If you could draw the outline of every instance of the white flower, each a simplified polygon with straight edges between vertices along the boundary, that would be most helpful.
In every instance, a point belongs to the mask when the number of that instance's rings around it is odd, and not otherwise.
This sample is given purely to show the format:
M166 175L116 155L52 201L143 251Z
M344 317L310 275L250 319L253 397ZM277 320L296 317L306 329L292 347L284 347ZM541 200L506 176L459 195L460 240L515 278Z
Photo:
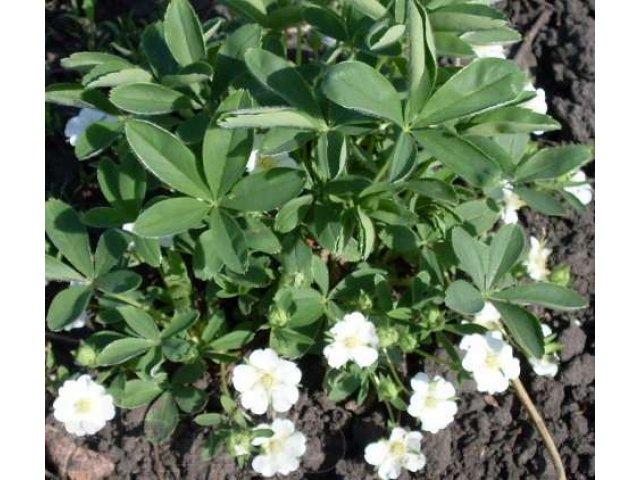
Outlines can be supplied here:
M295 363L280 358L274 350L267 348L253 351L249 356L245 364L238 365L233 369L232 382L235 388L241 394L240 398L242 406L256 415L265 414L270 405L277 412L287 412L299 398L298 384L301 379L301 372Z
M346 315L329 330L332 342L325 347L323 352L328 361L329 365L333 368L339 368L343 366L351 360L361 367L370 367L378 358L378 353L377 349L379 341L374 324L366 319L366 318L361 312L354 312Z
M115 412L112 395L106 394L104 387L93 381L89 375L82 375L76 380L66 380L58 392L58 398L53 402L54 417L65 425L66 430L70 433L79 436L94 434L105 426L107 421L113 419Z
M504 341L500 332L492 331L483 335L477 334L467 335L463 337L459 347L466 353L461 363L464 369L471 372L477 384L478 391L491 393L502 392L508 388L510 379L517 378L520 372L519 360L513 356L513 348Z
M336 39L325 35L321 35L320 37L321 41L322 44L330 48L331 48L335 47L337 43Z
M411 379L411 386L414 391L410 399L410 404L407 411L410 415L420 420L422 425L422 429L431 433L435 433L444 428L453 421L454 416L457 411L457 406L454 399L455 395L454 385L440 376L436 376L432 379L424 373L419 373Z
M554 352L551 354L545 354L540 358L531 357L528 359L535 373L540 376L544 376L553 377L557 374L559 366L559 359L558 354ZM553 333L550 327L546 324L542 324L542 332L544 337L546 338L552 335Z
M582 170L578 170L570 177L569 182L576 185L565 186L564 190L573 195L585 206L591 202L593 198L593 190L591 186L587 181L586 174Z
M542 281L546 280L549 274L549 271L547 267L547 262L548 258L551 253L551 249L545 248L545 244L531 235L530 240L531 244L527 259L525 260L524 264L530 277L534 280L538 281Z
M75 329L83 328L86 324L87 319L87 315L86 311L83 311L75 320L63 328L63 330L68 331Z
M506 59L505 51L503 45L499 44L473 45L473 43L471 46L477 58L497 58Z
M297 163L286 153L282 153L270 155L262 155L258 149L253 149L246 166L246 170L250 173L257 173L270 170L277 167L297 169L298 167Z
M481 311L476 314L473 321L478 324L490 330L499 330L501 326L500 322L501 316L499 312L492 303L487 301L484 305Z
M262 424L256 427L256 429L270 429L273 433L272 437L258 437L253 440L253 445L261 447L261 453L254 458L252 462L252 468L264 477L270 477L276 474L286 475L298 469L300 464L300 459L306 450L306 437L300 432L296 431L293 422L289 420L276 418L271 424Z
M421 448L420 444L423 436L420 432L408 431L401 427L397 427L392 430L389 440L381 440L377 442L369 444L365 449L365 458L366 462L376 467L378 475L382 480L391 479L397 479L400 475L403 468L412 472L416 472L424 467L426 463L425 455L421 452Z
M525 204L518 195L513 192L513 188L511 184L505 181L502 191L504 206L501 211L501 219L506 224L514 224L518 223L518 210Z
M174 235L169 235L158 238L160 247L169 248L173 247L174 243ZM135 223L126 223L121 226L124 231L135 234L134 227ZM133 248L134 242L130 242L129 248Z
M528 91L535 92L537 95L526 102L520 105L522 108L526 108L540 114L546 114L548 109L546 101L546 94L543 88L535 88L531 82L525 86L524 91Z
M520 107L525 108L531 110L536 113L541 114L546 114L548 109L546 101L546 94L543 88L535 88L532 83L528 83L525 87L524 91L531 91L536 93L536 96L527 101L520 105ZM545 132L540 130L532 132L536 135L540 135Z
M117 118L95 109L87 108L82 108L77 115L68 120L64 130L65 135L72 146L76 145L78 139L91 124L102 121L118 122Z

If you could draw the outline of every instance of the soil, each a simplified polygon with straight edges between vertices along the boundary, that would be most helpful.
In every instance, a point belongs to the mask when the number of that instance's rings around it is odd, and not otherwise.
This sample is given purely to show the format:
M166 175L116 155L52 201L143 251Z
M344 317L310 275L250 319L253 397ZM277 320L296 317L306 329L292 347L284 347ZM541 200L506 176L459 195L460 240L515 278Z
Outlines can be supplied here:
M563 345L559 374L553 379L537 377L524 363L521 378L539 409L558 445L569 479L595 478L595 352L594 203L584 215L572 214L567 218L552 219L529 213L524 220L528 231L537 236L546 235L553 252L553 264L570 264L576 289L590 299L589 308L579 312L547 315L544 319L559 335ZM555 475L550 459L537 433L514 395L483 396L475 391L473 382L465 381L460 387L459 411L453 424L438 434L425 434L424 452L427 457L427 469L415 475L404 473L400 478L471 480L478 479L554 479ZM545 89L551 114L562 123L564 130L544 137L551 142L586 142L594 139L594 0L511 0L502 4L519 30L526 34L545 10L551 8L552 12L531 43L530 50L520 55L524 63L531 68L537 85ZM323 374L314 361L302 364L305 391L292 414L293 420L309 439L302 469L285 478L371 480L376 478L363 461L364 446L384 434L385 413L374 406L357 415L348 403L337 405L324 395L318 383ZM143 410L121 411L114 421L92 438L74 440L77 445L105 454L115 462L115 473L108 478L245 480L256 478L248 469L239 469L229 457L221 456L211 463L199 460L206 431L187 420L181 422L172 443L155 448L145 440L142 431ZM59 139L49 138L47 142L47 192L59 192L71 187L87 167L76 162L68 148ZM56 59L68 53L72 40L57 32L58 37L47 36L47 56L52 74L56 79ZM52 29L61 19L54 11L47 14L48 29ZM73 195L79 205L91 191L86 189ZM49 398L47 402L47 424L53 424ZM439 371L433 364L422 366L429 372ZM586 173L593 178L594 167L589 166ZM145 4L140 2L125 2L129 5ZM142 7L143 17L150 11Z

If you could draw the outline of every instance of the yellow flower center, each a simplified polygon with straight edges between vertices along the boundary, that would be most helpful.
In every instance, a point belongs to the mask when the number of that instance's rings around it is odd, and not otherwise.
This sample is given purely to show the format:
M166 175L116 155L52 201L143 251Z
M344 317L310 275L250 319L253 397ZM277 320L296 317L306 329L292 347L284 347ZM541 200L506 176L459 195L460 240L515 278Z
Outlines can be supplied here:
M485 363L488 368L494 369L498 369L500 368L500 364L499 357L494 353L488 353L487 356Z
M272 374L268 373L264 373L260 378L260 382L263 386L267 388L271 388L276 382L276 380Z
M259 156L258 160L257 161L257 165L260 170L269 170L277 166L278 162L277 161L274 157L270 156Z
M433 408L437 406L438 404L438 399L435 398L430 396L428 396L424 399L424 403L427 408Z
M403 441L395 441L390 443L390 452L391 452L393 456L397 457L404 456L406 452L406 447Z
M344 345L349 349L354 349L362 345L362 343L360 339L356 336L350 336L344 339Z
M89 399L83 398L85 399L80 399L75 402L74 406L77 413L87 413L91 411L93 405L91 400Z

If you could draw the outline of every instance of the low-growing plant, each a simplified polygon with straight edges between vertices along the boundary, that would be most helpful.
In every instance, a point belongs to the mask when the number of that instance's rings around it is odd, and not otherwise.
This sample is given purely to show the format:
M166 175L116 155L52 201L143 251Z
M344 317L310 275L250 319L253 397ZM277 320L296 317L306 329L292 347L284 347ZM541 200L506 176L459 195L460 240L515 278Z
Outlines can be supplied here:
M524 207L551 216L564 215L570 207L582 210L592 194L580 167L592 159L592 149L581 145L541 147L529 136L560 128L546 113L544 92L536 91L526 73L505 57L503 46L520 40L501 12L483 2L458 0L363 0L319 2L225 0L233 15L201 22L187 0L171 0L163 20L145 28L139 49L127 55L92 51L73 53L61 65L82 75L79 83L49 85L46 101L83 110L67 124L66 133L78 159L93 167L104 202L81 213L55 197L46 200L46 280L70 283L54 296L45 319L51 332L83 327L81 343L74 352L76 366L95 375L65 382L54 405L54 414L75 435L96 433L113 415L112 401L119 408L147 407L143 430L150 442L166 442L184 416L211 430L205 456L210 459L222 447L265 477L298 469L306 441L287 415L298 399L302 374L296 363L304 355L327 365L324 386L331 400L386 404L390 437L369 445L363 455L382 478L398 478L402 467L414 472L425 466L418 430L435 433L456 419L456 380L472 377L481 392L502 393L512 384L531 412L536 412L518 379L522 357L541 375L556 374L559 343L529 306L568 311L585 307L587 301L568 287L571 277L565 265L550 269L544 239L529 238L517 220ZM445 366L448 380L431 372L409 373L406 361L422 357ZM53 353L48 363L56 387L74 373L56 374ZM547 429L537 423L562 471Z

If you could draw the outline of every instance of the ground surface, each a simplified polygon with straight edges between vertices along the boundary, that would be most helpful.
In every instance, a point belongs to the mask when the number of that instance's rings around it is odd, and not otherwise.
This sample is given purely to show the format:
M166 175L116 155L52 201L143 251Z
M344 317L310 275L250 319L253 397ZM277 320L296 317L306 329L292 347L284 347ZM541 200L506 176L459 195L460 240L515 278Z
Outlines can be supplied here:
M594 478L595 397L594 250L594 208L593 203L586 214L553 221L534 215L526 215L526 226L537 235L546 234L553 249L553 263L569 263L575 278L574 287L590 299L589 309L576 313L548 316L545 320L559 333L564 346L559 374L555 379L537 378L525 366L522 377L558 444L570 479ZM594 136L594 0L513 0L503 3L520 32L537 31L528 48L514 47L512 55L518 54L519 61L532 69L537 84L546 90L551 113L563 123L563 131L545 137L551 142L590 141ZM461 398L456 423L436 435L426 434L424 451L428 459L427 470L414 477L405 473L401 478L470 480L477 479L555 479L552 466L539 438L515 397L510 394L488 397L476 393L471 381L462 385ZM115 462L115 471L109 478L216 479L254 479L249 471L237 468L230 459L222 458L213 463L198 461L203 441L203 429L182 421L172 444L154 449L142 436L142 411L121 412L116 420L92 439L76 440L77 444L105 454ZM336 405L325 397L317 384L307 383L305 393L295 408L293 418L308 438L308 450L302 468L288 478L369 480L375 478L362 460L364 446L382 434L384 423L382 412L372 409L357 415L345 405ZM47 192L72 195L80 205L91 202L92 189L74 190L83 172L67 146L58 139L47 138ZM64 19L56 6L47 13L48 37L47 44L48 76L59 81L62 74L57 69L55 59L81 47L70 35ZM98 11L99 15L112 15L126 11L138 11L143 16L152 11L146 2L112 2L108 12ZM313 366L306 361L304 378L321 378L321 371L314 375ZM542 14L546 17L544 22L535 23ZM53 419L48 414L47 423L53 425ZM593 165L586 170L593 177Z

